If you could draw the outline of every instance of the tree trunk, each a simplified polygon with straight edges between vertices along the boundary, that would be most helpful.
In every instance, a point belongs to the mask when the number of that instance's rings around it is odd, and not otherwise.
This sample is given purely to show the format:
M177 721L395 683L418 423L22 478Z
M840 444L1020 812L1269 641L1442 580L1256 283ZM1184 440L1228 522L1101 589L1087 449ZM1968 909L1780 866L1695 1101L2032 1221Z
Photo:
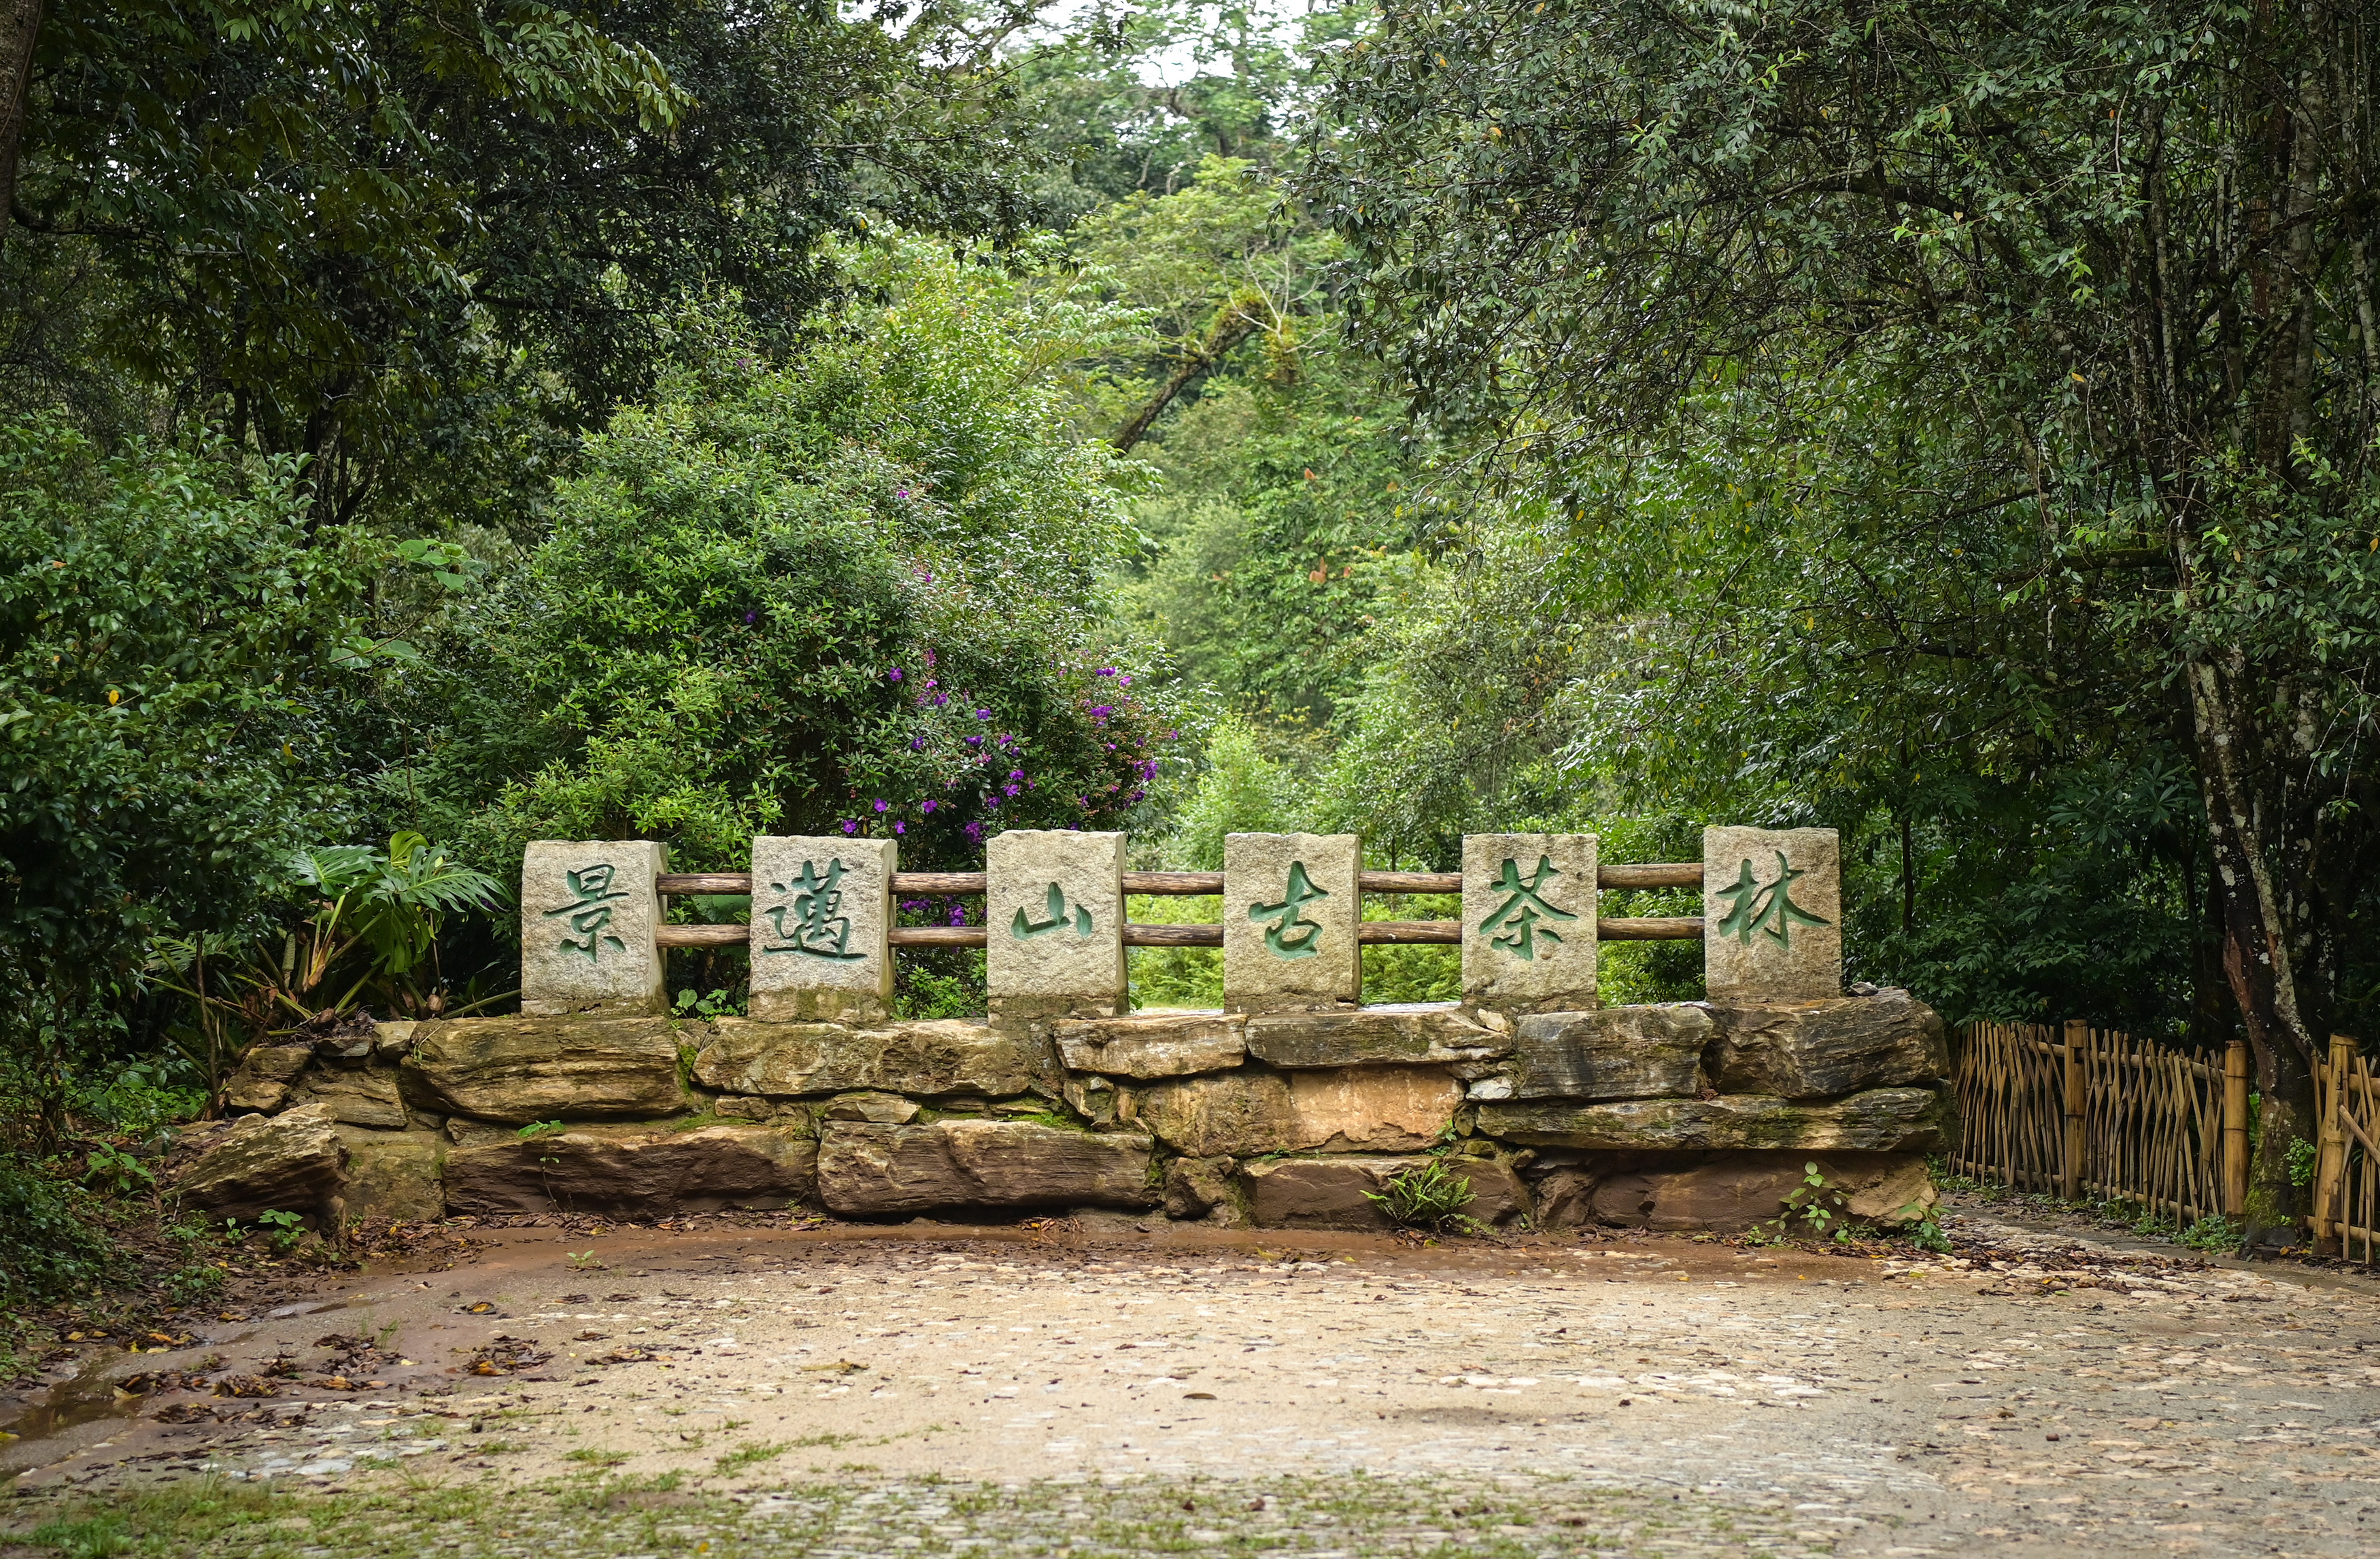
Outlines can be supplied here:
M1259 300L1239 294L1226 303L1198 346L1195 348L1151 400L1128 420L1111 441L1118 453L1130 453L1170 403L1189 384L1211 369L1257 329L1262 321L1255 311Z
M13 206L21 132L30 99L34 49L44 16L44 0L0 0L0 70L6 74L0 81L0 245L5 245Z
M2326 931L2318 887L2319 813L2310 795L2312 775L2293 775L2285 743L2265 723L2276 703L2274 682L2257 675L2237 654L2190 667L2192 717L2223 927L2222 961L2252 1053L2262 1105L2245 1214L2247 1244L2293 1233L2304 1212L2289 1166L2293 1144L2314 1137L2313 1071L2331 1002Z

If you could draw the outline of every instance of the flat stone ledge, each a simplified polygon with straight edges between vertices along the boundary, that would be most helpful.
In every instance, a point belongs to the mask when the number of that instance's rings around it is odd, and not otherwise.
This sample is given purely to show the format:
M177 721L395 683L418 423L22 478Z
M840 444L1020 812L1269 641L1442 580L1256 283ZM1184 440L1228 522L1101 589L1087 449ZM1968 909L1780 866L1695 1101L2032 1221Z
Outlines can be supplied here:
M944 1207L1049 1205L1146 1208L1158 1202L1160 1188L1152 1174L1155 1144L1146 1135L1069 1130L1025 1120L947 1119L910 1126L829 1121L822 1127L818 1163L819 1191L825 1205L839 1215L867 1217L916 1214Z
M1875 1088L1907 1085L1949 1076L1949 1063L1941 1018L1905 990L1888 987L1867 995L1804 1002L1735 1002L1714 1007L1718 1039L1709 1060L1716 1086L1724 1093L1757 1093L1792 1099L1832 1097Z
M1491 1060L1511 1053L1511 1038L1472 1020L1457 1003L1382 1005L1338 1011L1287 1012L1251 1016L1246 1021L1246 1045L1249 1055L1281 1069L1317 1069L1375 1065L1442 1065Z
M1423 1169L1434 1161L1428 1156L1331 1155L1274 1159L1251 1165L1244 1172L1250 1222L1262 1227L1385 1228L1392 1222L1369 1195L1381 1193L1391 1177ZM1474 1198L1461 1212L1482 1224L1495 1225L1529 1211L1527 1190L1508 1165L1498 1159L1450 1156L1439 1162L1470 1181Z
M1849 1150L1920 1152L1938 1150L1952 1137L1954 1103L1947 1093L1911 1087L1872 1090L1834 1101L1809 1104L1757 1095L1633 1100L1607 1104L1488 1103L1477 1106L1477 1130L1491 1137L1529 1145L1676 1151L1727 1149Z
M450 1151L444 1162L444 1192L449 1215L491 1215L557 1211L637 1215L738 1208L783 1208L815 1197L817 1143L768 1127L722 1125L676 1132L601 1127Z
M1710 1009L1706 1004L1685 1003L1623 1007L1526 1016L1518 1020L1511 1063L1503 1075L1475 1082L1471 1095L1475 1100L1575 1099L1592 1101L1699 1094L1705 1085L1704 1057L1716 1031Z
M1209 1011L1150 1012L1123 1017L1052 1021L1049 1032L1067 1070L1144 1081L1230 1070L1241 1066L1247 1057L1246 1018L1217 1009Z
M1034 1080L1033 1047L1027 1039L1010 1029L958 1020L905 1022L864 1029L830 1024L778 1023L727 1018L715 1021L693 1062L693 1076L703 1087L728 1094L783 1097L874 1091L933 1098L964 1095L997 1097L1026 1093Z
M665 1117L686 1107L678 1073L681 1032L698 1033L700 1028L661 1018L565 1019L525 1017L456 1020L419 1024L399 1075L407 1095L438 1112L515 1125L544 1120Z

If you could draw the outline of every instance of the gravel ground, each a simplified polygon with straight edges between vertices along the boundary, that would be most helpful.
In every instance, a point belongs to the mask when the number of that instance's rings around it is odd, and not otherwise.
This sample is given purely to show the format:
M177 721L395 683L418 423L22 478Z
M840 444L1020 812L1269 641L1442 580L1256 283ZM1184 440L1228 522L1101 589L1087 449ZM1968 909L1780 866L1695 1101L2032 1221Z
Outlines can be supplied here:
M2380 1283L2113 1247L1966 1215L1952 1220L1957 1256L1882 1262L1656 1237L1408 1246L1366 1237L1103 1227L616 1230L597 1238L521 1228L456 1271L370 1273L271 1314L216 1324L189 1349L93 1365L67 1395L139 1370L194 1372L0 1453L18 1496L7 1525L69 1549L92 1520L154 1553L331 1555L1224 1552L1253 1554L2372 1553L2380 1541Z

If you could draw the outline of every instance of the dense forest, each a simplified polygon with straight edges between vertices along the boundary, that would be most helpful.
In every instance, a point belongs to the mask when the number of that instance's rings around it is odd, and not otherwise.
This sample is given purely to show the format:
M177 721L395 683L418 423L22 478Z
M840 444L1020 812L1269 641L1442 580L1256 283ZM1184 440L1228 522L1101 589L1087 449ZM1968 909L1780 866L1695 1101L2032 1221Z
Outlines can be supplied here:
M1452 869L1465 830L1592 830L1609 860L1691 860L1706 822L1841 829L1852 976L1911 988L1951 1021L2080 1018L2255 1053L2264 1113L2258 1211L2283 1218L2325 1036L2372 1027L2373 736L2380 733L2380 347L2374 335L2380 158L2371 13L2351 4L1696 5L1647 0L1365 0L1298 12L1160 0L879 2L61 1L0 18L0 986L9 1235L1 1300L88 1271L79 1200L142 1173L124 1150L206 1110L247 1046L338 1016L504 1012L518 984L509 891L528 839L659 839L680 871L739 869L756 832L897 836L905 866L971 867L1003 827L1125 828L1137 864L1216 868L1228 830L1355 831L1375 865ZM904 959L905 1013L981 1010L979 953ZM1611 1000L1699 995L1690 946L1610 949ZM1214 1001L1217 954L1137 950L1135 991L1148 1004ZM1378 1000L1452 997L1450 949L1368 952ZM733 1009L740 952L674 952L671 985L686 1010Z

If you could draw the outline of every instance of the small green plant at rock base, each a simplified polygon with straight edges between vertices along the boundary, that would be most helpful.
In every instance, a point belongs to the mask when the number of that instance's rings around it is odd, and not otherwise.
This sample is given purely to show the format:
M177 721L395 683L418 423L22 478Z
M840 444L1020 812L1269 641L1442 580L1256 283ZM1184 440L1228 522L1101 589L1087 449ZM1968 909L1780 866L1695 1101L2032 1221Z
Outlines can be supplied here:
M516 1135L524 1142L535 1140L542 1136L560 1133L565 1130L565 1123L559 1120L535 1121L517 1129Z
M1379 1192L1365 1192L1366 1197L1399 1227L1443 1230L1449 1224L1466 1225L1473 1223L1462 1212L1476 1196L1468 1178L1449 1169L1442 1159L1431 1158L1424 1165L1390 1175Z
M2287 1150L2286 1162L2291 1184L2300 1189L2310 1187L2313 1181L2318 1158L2316 1143L2302 1138L2294 1138Z
M2179 1242L2190 1249L2204 1251L2230 1252L2238 1247L2244 1234L2242 1227L2226 1215L2217 1213L2199 1219L2179 1233Z
M699 995L692 988L677 991L673 1006L673 1016L708 1021L725 1015L738 1015L741 1002L725 989L713 990L706 995Z
M100 1145L91 1149L86 1158L85 1183L103 1185L119 1195L155 1186L154 1175L141 1161L113 1146Z
M303 1232L303 1220L299 1215L281 1210L268 1210L256 1217L256 1225L266 1231L268 1242L275 1253L285 1253L297 1244Z
M1911 1241L1920 1249L1938 1254L1949 1253L1953 1246L1940 1226L1937 1208L1930 1206L1921 1208L1914 1201L1898 1211L1895 1216L1903 1226L1904 1231Z

